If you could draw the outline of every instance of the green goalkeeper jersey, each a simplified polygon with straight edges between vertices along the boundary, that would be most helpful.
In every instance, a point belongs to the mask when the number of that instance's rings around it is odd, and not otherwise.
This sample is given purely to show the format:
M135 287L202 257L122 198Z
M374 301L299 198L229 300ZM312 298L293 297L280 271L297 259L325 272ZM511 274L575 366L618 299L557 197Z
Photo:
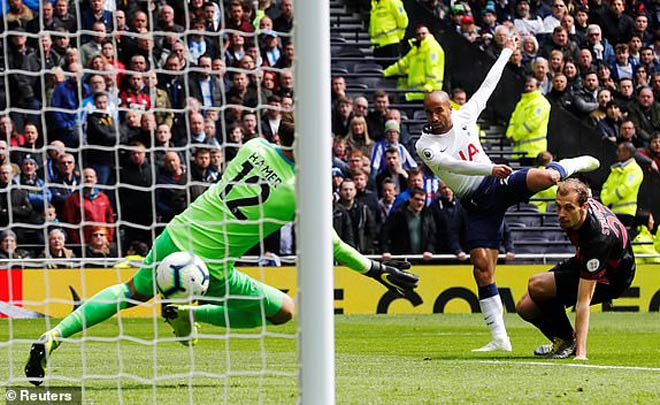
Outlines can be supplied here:
M295 172L294 163L284 156L280 148L258 137L245 143L227 167L220 181L214 184L199 197L183 212L175 217L167 226L167 231L178 249L191 251L204 259L217 260L225 259L231 263L239 258L269 235L295 219L296 206L295 201ZM369 260L343 242L334 233L333 238L335 258L354 270L362 272L368 270ZM224 278L224 274L215 274L218 279ZM217 266L209 266L210 271Z

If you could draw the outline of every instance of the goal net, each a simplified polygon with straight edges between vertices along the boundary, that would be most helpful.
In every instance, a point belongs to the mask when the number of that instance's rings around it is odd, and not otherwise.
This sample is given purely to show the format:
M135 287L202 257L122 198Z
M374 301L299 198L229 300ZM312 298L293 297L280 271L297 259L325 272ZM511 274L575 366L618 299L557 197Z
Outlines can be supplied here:
M191 1L17 0L2 4L0 99L0 255L0 365L0 383L5 386L30 386L24 370L26 358L34 341L100 292L129 281L166 225L217 182L248 140L261 137L274 144L279 143L278 128L284 116L294 111L294 21L291 1ZM259 326L246 329L202 324L197 346L183 346L160 314L164 303L152 281L154 298L145 303L131 299L130 290L120 288L117 298L99 302L127 308L92 327L83 318L81 331L61 339L61 345L51 354L43 383L45 387L81 387L84 402L109 403L242 403L291 401L299 396L298 334L295 325L269 326L262 295L246 299L258 302ZM242 236L225 232L224 254L209 260L209 266L221 270L220 277L230 277L233 262L237 270L294 296L297 288L294 265L296 240L294 228L275 218L250 219L250 229L258 233L260 242L241 257L230 256ZM228 282L222 295L204 298L206 303L223 306L241 297L229 293ZM211 218L202 225L230 229L236 217ZM273 225L286 225L266 238ZM267 183L259 176L253 181L259 188ZM225 309L225 322L235 321ZM252 205L261 206L263 194ZM190 240L191 247L203 242Z

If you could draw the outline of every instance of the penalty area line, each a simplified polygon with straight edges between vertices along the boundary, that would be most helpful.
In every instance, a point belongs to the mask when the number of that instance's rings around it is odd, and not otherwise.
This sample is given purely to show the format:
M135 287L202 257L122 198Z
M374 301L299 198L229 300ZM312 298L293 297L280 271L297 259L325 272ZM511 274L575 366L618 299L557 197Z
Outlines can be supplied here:
M594 369L616 370L637 371L643 371L660 372L660 368L656 367L627 366L609 365L595 365L575 363L563 363L526 361L500 360L481 360L475 359L473 360L452 360L456 362L484 364L501 365L521 365L545 367L568 367Z

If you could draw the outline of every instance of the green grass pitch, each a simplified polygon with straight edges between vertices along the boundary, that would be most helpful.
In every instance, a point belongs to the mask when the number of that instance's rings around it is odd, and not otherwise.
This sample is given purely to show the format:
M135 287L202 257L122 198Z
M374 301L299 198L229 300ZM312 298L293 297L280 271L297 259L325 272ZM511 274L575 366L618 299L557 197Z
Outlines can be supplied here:
M588 363L569 360L553 361L534 358L531 351L544 340L537 331L513 315L507 315L506 320L514 349L511 354L470 353L472 349L487 343L489 335L480 315L394 315L336 316L336 390L338 403L649 403L660 403L660 319L658 313L593 313L589 341ZM234 331L229 335L226 330L204 325L202 332L208 335L192 350L168 339L153 346L155 333L162 338L170 338L169 327L161 321L127 319L122 324L124 339L116 341L120 330L116 321L106 322L90 330L87 341L66 342L54 353L49 371L54 386L84 385L86 403L110 404L122 402L126 404L166 403L173 404L194 403L205 404L295 403L298 397L295 323L278 327L268 327L266 337L260 338L260 330ZM45 320L10 320L0 320L0 381L17 386L25 385L22 368L31 341L45 329ZM84 372L106 378L82 378ZM196 371L194 378L186 375L192 370ZM8 344L11 329L14 340Z

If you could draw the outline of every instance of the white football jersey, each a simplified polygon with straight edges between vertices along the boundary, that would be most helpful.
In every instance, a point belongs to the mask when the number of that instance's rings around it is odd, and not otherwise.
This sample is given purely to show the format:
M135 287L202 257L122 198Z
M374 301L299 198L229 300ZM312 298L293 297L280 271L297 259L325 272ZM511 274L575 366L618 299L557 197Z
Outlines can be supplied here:
M416 144L416 152L428 167L442 180L447 184L460 199L469 195L476 189L485 177L491 175L494 165L484 151L479 139L479 132L476 122L479 116L484 109L489 98L497 86L503 71L512 53L511 49L504 49L479 88L466 104L451 113L453 125L451 130L443 134L433 134L428 126L424 128L421 136Z

